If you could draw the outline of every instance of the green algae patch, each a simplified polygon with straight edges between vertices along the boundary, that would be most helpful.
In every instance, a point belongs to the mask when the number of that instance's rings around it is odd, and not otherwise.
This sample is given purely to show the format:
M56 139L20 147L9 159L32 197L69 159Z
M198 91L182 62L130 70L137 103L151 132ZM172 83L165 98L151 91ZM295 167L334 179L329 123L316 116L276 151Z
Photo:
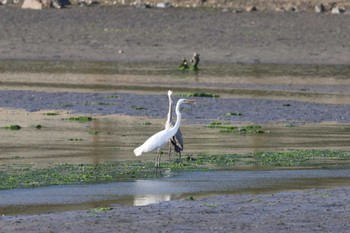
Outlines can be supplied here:
M111 207L99 207L97 208L90 209L86 212L90 213L94 213L107 212L113 210L113 208Z
M245 134L243 133L256 134L260 134L265 133L265 130L262 129L262 126L254 124L247 125L241 126L235 126L231 124L227 123L219 122L213 121L215 122L210 122L206 127L210 128L219 129L219 132L222 133L238 133Z
M48 113L43 113L44 115L49 116L56 116L60 114L57 112L46 112Z
M34 165L0 165L0 189L28 188L54 185L77 184L87 184L132 181L138 179L143 179L156 178L161 176L165 177L173 173L196 171L203 171L223 169L242 169L246 168L250 169L258 167L260 168L277 169L314 168L329 168L350 167L350 152L346 151L314 150L290 150L292 151L272 152L260 152L244 154L213 154L183 155L181 159L176 159L169 162L164 155L161 164L160 175L157 171L153 160L122 161L118 162L108 162L100 164L59 164L44 168L39 168Z
M93 118L89 116L77 116L73 117L70 117L65 120L73 121L84 122L88 122L93 120Z
M22 127L19 125L13 124L15 125L8 125L4 127L5 129L14 130L20 130Z

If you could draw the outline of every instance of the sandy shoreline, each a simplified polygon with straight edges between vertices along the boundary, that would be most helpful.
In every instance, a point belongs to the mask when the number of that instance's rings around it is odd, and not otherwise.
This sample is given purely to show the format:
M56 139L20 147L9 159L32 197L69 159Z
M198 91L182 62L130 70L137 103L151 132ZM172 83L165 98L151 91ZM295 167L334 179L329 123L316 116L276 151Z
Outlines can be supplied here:
M190 58L194 51L201 53L201 65L208 63L275 63L298 64L349 64L350 44L349 14L339 15L307 13L293 13L259 12L239 14L224 13L220 10L200 9L147 9L95 7L91 8L76 8L60 10L26 11L14 8L0 8L0 44L1 48L0 59L27 60L75 60L114 61L120 63L147 62L164 62L177 64L184 56ZM173 201L141 207L115 206L111 211L96 213L81 211L29 216L0 216L0 232L157 232L228 232L232 231L249 232L346 232L350 227L350 188L337 188L258 195L238 195L220 196L194 201Z

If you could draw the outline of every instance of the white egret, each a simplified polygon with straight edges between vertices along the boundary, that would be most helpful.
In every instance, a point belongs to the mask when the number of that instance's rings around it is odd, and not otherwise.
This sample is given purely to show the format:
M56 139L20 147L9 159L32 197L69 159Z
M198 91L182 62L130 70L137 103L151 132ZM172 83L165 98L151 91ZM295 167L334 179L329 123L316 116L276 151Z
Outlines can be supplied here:
M181 104L186 103L192 103L195 101L184 99L179 99L177 103L175 111L176 112L177 118L175 125L171 128L165 129L153 135L140 146L135 149L134 148L134 153L136 156L140 156L144 153L155 151L157 151L158 155L157 156L156 167L158 168L160 167L160 163L161 151L162 147L175 135L179 128L181 123L181 115L180 108Z
M181 153L183 150L183 142L182 133L180 129L181 128L179 128L175 135L169 140L169 158L170 158L172 147L174 147L174 151L179 155L179 158L181 158ZM168 129L174 126L174 122L172 120L172 104L173 102L171 96L172 95L172 91L170 89L168 92L169 105L169 109L167 117L167 120L165 124L165 129Z

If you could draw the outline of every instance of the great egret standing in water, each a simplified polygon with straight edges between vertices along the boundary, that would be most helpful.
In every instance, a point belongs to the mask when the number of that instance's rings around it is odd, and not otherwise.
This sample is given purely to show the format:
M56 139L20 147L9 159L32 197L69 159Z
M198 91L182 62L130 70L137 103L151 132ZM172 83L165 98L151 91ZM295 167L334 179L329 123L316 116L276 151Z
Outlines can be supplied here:
M144 153L155 151L157 151L158 155L157 156L156 167L159 168L160 164L161 150L164 145L169 142L170 139L175 135L179 128L181 123L181 117L180 106L184 103L192 103L195 101L185 99L181 99L177 102L175 110L177 117L176 123L173 127L166 129L163 130L153 135L140 146L135 149L134 148L134 153L136 156L140 156Z
M179 128L175 135L169 140L169 158L170 158L172 147L174 147L174 151L179 155L179 158L181 158L181 153L183 150L183 142L182 133L180 129L181 128ZM168 92L169 105L169 109L167 117L167 120L165 124L165 129L168 129L174 126L174 122L172 120L172 104L173 102L171 98L172 92L170 89Z

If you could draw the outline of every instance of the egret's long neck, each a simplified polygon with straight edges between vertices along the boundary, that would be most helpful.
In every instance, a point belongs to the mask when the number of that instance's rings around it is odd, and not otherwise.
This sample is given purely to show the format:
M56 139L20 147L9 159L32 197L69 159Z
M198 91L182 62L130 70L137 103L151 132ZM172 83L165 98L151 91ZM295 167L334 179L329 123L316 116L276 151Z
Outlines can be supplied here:
M170 130L170 131L174 131L176 133L178 130L181 122L181 118L180 105L182 104L178 102L176 106L175 113L176 111L177 119L175 124Z
M170 95L168 95L169 101L169 109L167 117L166 126L166 127L170 126L172 118L172 100Z

